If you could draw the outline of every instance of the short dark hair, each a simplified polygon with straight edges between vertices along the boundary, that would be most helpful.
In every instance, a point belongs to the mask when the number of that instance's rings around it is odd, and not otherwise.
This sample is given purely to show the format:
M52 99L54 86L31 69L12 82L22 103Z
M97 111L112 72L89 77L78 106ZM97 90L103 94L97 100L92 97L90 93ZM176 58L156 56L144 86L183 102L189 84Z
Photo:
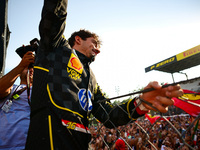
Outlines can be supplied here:
M72 49L73 45L74 47L75 41L75 37L77 36L81 37L82 40L86 40L88 38L93 37L97 42L97 47L100 47L101 43L100 39L99 41L99 36L98 35L94 33L89 31L89 30L82 29L80 30L75 32L71 34L71 36L68 40L68 42Z

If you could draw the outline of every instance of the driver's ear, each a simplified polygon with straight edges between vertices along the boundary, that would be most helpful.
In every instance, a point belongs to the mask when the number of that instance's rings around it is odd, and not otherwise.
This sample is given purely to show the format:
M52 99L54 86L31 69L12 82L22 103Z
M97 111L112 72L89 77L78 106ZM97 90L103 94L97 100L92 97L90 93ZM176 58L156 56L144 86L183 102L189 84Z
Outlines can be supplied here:
M75 41L79 46L81 44L81 40L82 40L80 36L75 36Z

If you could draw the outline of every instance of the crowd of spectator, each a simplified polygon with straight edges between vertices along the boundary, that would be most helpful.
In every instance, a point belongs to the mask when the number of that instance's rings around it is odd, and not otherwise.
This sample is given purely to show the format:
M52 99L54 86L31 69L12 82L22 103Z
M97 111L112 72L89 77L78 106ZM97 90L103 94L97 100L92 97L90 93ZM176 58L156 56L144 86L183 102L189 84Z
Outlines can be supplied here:
M108 150L106 149L115 150L126 150L130 149L137 150L155 150L153 149L162 150L174 150L178 149L183 150L190 150L189 144L193 149L200 149L200 125L196 133L194 130L196 123L192 117L183 115L183 116L179 115L172 117L171 116L169 120L173 126L172 126L166 121L160 120L153 124L150 123L148 119L138 119L136 122L130 123L125 126L121 126L114 129L109 129L104 126L100 123L97 125L90 125L90 131L92 135L92 139L90 143L90 149L95 150ZM195 143L193 138L195 133L198 136ZM178 131L178 132L172 127L174 126ZM153 146L149 143L150 141L153 145Z

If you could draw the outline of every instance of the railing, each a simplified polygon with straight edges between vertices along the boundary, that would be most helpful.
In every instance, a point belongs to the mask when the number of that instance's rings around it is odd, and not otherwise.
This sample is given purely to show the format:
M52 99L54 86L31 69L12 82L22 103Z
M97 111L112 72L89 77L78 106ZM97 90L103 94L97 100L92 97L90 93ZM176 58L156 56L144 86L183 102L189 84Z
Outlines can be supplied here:
M125 145L126 149L143 150L160 150L162 146L162 148L168 150L180 149L181 150L195 150L200 148L200 133L199 129L195 132L195 128L200 117L200 113L195 119L188 114L184 113L184 114L165 116L166 115L161 113L155 108L160 117L153 123L150 123L150 121L144 117L139 118L135 121L131 120L134 118L130 118L130 122L123 126L117 127L112 122L113 128L109 129L104 126L105 122L100 122L102 123L97 122L95 118L91 119L90 130L92 135L92 139L90 143L90 149L99 150L104 150L108 149L113 150L117 148L121 143L121 146ZM121 110L120 104L115 107L119 107ZM197 137L196 145L194 140ZM132 112L134 114L136 107ZM106 111L107 115L110 114ZM152 107L151 104L147 104ZM110 121L108 116L108 121Z

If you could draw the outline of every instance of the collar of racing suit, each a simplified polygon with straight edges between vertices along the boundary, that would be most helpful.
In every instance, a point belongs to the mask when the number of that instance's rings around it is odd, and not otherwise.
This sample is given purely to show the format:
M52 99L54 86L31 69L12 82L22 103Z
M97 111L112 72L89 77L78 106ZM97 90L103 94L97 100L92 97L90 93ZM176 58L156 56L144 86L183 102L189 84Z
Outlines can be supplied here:
M92 61L91 59L87 57L83 54L80 52L76 50L75 51L74 49L75 53L83 64L87 64L90 65Z

